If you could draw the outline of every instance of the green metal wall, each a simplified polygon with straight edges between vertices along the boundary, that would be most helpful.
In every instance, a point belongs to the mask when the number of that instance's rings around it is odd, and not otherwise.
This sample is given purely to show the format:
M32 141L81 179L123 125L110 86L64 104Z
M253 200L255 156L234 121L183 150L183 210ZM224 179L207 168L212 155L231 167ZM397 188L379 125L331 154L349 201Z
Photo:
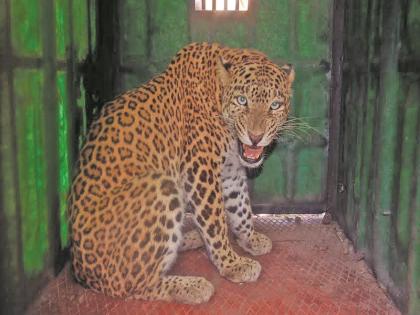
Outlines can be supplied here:
M120 92L138 85L164 69L178 50L191 41L202 41L217 42L234 47L252 47L262 51L279 63L283 60L294 64L297 72L295 86L292 115L303 118L320 133L311 132L309 137L302 134L303 141L296 139L290 139L279 144L264 166L262 173L252 181L254 209L261 212L318 211L325 209L327 160L329 85L327 74L330 56L330 32L331 0L271 0L251 1L248 13L239 12L229 13L194 11L194 1L176 0L125 0L118 3L118 41L119 63L116 73L115 91Z
M66 198L71 175L71 167L79 143L78 135L83 132L84 91L81 85L78 69L82 60L90 50L92 34L88 14L93 12L93 5L89 1L75 0L0 0L0 171L2 179L0 185L1 219L0 244L1 265L0 274L3 284L0 290L1 310L8 314L21 313L25 304L59 265L61 249L67 244Z
M350 0L345 2L343 86L341 117L341 153L339 157L338 204L336 215L359 250L364 253L380 281L384 284L402 310L410 314L420 314L420 127L420 40L420 1L375 0L363 1Z

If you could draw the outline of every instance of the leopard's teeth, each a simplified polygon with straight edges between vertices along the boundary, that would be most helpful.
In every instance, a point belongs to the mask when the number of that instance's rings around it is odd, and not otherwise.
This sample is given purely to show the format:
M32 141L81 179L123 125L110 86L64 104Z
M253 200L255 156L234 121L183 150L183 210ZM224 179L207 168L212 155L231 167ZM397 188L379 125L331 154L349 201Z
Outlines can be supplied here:
M258 160L260 157L263 151L264 147L255 147L244 144L242 144L243 152L244 157L250 160Z

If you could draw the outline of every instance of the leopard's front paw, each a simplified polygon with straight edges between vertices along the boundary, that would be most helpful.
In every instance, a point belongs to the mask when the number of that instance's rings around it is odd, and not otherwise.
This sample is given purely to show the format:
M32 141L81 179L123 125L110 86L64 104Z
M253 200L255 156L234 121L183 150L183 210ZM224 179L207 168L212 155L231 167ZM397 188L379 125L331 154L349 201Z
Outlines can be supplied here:
M230 265L225 267L221 273L221 275L233 282L252 282L257 280L260 274L261 270L261 266L259 262L249 258L245 257L241 257Z
M254 231L254 232L249 239L243 240L245 239L238 239L237 241L240 246L246 251L254 256L266 254L270 252L272 248L272 241L265 235Z
M214 288L212 284L204 278L200 277L190 277L186 276L184 277L178 277L180 281L174 283L174 287L172 290L172 298L176 301L181 303L190 304L199 304L204 303L209 301L214 292Z

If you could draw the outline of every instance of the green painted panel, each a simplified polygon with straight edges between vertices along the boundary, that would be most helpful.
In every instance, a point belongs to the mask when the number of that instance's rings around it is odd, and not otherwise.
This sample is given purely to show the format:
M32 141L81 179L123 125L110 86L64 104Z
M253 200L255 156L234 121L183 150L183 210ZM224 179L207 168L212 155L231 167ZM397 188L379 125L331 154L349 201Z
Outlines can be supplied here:
M264 51L272 58L281 58L295 63L299 60L312 59L310 60L323 59L328 59L330 31L329 29L330 9L331 1L319 0L292 1L288 0L267 0L258 3L258 8L256 30L256 47Z
M67 197L69 186L70 177L69 152L69 133L68 135L69 128L68 124L69 120L69 115L66 73L60 71L57 76L58 98L58 122L59 132L58 136L59 162L59 184L58 191L59 195L60 229L61 243L63 247L67 245L68 241L67 234L68 236L68 227L66 214L67 206Z
M246 47L248 42L248 33L249 31L247 26L244 22L232 20L227 20L220 24L213 25L213 29L209 30L208 25L202 25L208 32L196 33L192 40L199 42L211 40L213 42L217 42L230 47Z
M96 6L97 2L95 1L88 1L88 6L87 8L88 12L87 14L89 18L90 24L88 25L89 27L90 35L91 33L90 43L88 43L88 46L90 46L92 51L97 47L96 44L97 35L96 30L97 18L96 13L97 15L97 8Z
M45 159L43 142L44 126L42 119L42 96L43 76L41 72L33 70L15 70L14 89L16 108L16 120L18 151L19 185L19 197L21 204L21 213L23 264L26 275L35 274L43 270L44 264L44 258L47 253L49 242L47 233L48 229L47 225L48 219L46 197Z
M417 160L416 171L414 175L416 178L417 189L413 198L412 213L413 213L411 225L411 236L412 236L409 255L409 264L408 287L409 292L408 311L408 315L417 315L420 308L420 169L419 165L420 151L420 146L417 145ZM418 134L420 130L416 130Z
M353 198L349 198L347 206L351 209L354 209L354 213L350 211L347 212L345 217L347 226L356 226L356 218L360 212L361 184L361 166L363 162L362 158L363 158L362 152L363 144L364 129L356 127L358 126L362 126L362 120L363 116L361 115L363 103L355 94L355 99L351 100L354 102L353 109L346 114L348 121L352 121L357 122L352 126L348 127L348 133L346 143L349 147L348 157L346 157L348 162L352 164L354 168L352 172L349 176L346 183L346 189L348 194L353 196ZM349 235L353 240L355 237L353 233Z
M354 180L353 187L354 199L356 203L357 211L360 212L360 200L362 193L361 188L361 184L362 178L361 176L363 160L363 156L362 154L364 130L361 128L356 128L356 135L354 141L353 139L353 144L355 152L354 169ZM362 110L360 103L354 110L356 116L358 127L363 125L362 119L363 121L363 116L358 113Z
M0 45L2 45L1 48L4 44L4 37L6 33L6 23L3 22L6 21L6 0L0 0Z
M121 16L126 17L121 19L120 18L121 28L123 33L120 39L122 62L127 63L145 61L147 56L147 36L146 5L145 0L126 0L121 5Z
M68 10L67 12L68 6L68 0L54 0L55 12L55 25L56 47L57 59L64 59L66 55L66 47L68 39Z
M16 55L31 56L39 56L41 53L41 39L40 32L41 28L40 17L40 5L38 1L24 0L14 0L10 1L11 9L11 34L13 50Z
M265 163L261 175L253 179L253 191L254 197L253 202L258 203L267 203L273 201L278 202L283 201L286 195L287 175L287 164L286 153L284 149L278 147L270 156Z
M397 226L399 246L404 247L400 249L408 250L411 230L406 228L410 223L410 218L409 214L412 185L412 177L414 173L415 167L413 159L417 145L418 135L416 134L417 120L419 108L418 100L420 99L420 91L415 84L412 84L407 90L408 94L405 106L402 146L401 157L401 168L399 182L399 198L398 209Z
M373 150L372 146L373 142L374 114L375 90L369 85L367 92L367 102L362 105L367 109L362 127L363 132L362 163L360 177L361 185L360 189L361 193L360 195L359 214L357 237L357 244L358 248L366 248L367 244L367 235L371 226L368 222L368 214L371 210L371 208L368 199L373 193L372 188L369 184Z
M83 0L75 0L71 2L73 5L72 9L73 9L72 13L73 21L73 28L74 44L76 51L76 57L78 61L83 60L87 54L89 46L88 27L88 11L87 2Z
M345 157L344 156L345 162L343 163L352 163L353 166L354 161L357 157L356 156L355 146L353 144L355 141L357 132L357 128L355 123L349 123L352 122L357 121L357 116L355 116L355 111L354 109L346 113L348 114L344 116L344 123L348 126L346 129L346 133L343 140L343 147L348 148ZM354 192L354 171L352 168L352 172L348 176L346 180L342 182L345 188L347 194L353 196ZM344 218L346 226L354 227L354 215L351 211L342 213ZM346 205L350 209L356 210L355 203L356 205L355 198L349 198ZM351 99L353 105L354 100L355 99ZM355 108L358 105L354 105Z
M170 60L177 52L181 48L188 43L188 1L180 0L162 0L158 1L150 1L152 4L152 10L151 14L154 31L151 44L152 60L158 63L156 66L159 72L165 69Z
M128 90L136 87L139 86L140 82L144 82L151 78L149 77L150 78L145 77L140 74L124 73L121 77L121 83L124 88Z
M383 210L389 210L391 205L393 179L395 172L395 151L398 139L397 138L397 121L399 106L398 100L399 78L395 68L385 72L389 75L383 78L384 82L383 87L383 96L380 100L382 109L382 117L379 117L381 129L378 136L379 144L379 174L380 194L379 206Z
M409 2L409 7L407 20L408 30L407 28L408 36L408 44L412 50L413 57L420 54L420 41L418 40L418 36L420 33L420 0L414 0Z
M325 184L325 158L324 160L325 153L323 148L305 148L298 153L297 157L296 184L295 182L296 199L303 200L315 200L322 201Z
M381 61L380 80L378 94L378 105L381 106L377 116L378 122L378 127L375 131L374 136L375 141L374 146L377 153L377 159L376 163L377 171L375 182L375 199L373 205L374 209L373 242L373 264L378 273L380 278L384 279L389 274L389 270L394 262L395 255L390 254L395 250L396 245L391 236L391 212L395 217L395 210L392 198L395 185L395 176L397 172L398 165L396 152L397 144L400 140L397 133L398 123L397 119L399 111L399 98L398 100L400 86L398 68L398 53L396 47L395 37L393 35L396 30L392 23L397 23L398 18L390 12L384 12L383 22L383 26L386 31L383 36L384 42L381 48Z
M321 0L302 0L300 1L293 1L293 6L297 6L297 21L295 22L297 26L297 45L298 55L303 59L326 59L329 52L329 18L331 1Z
M326 128L328 120L329 97L328 90L328 82L325 74L300 67L297 67L296 72L296 79L294 83L293 100L292 115L299 117L309 124L314 130L310 131L309 135L316 135L318 132L323 134L323 136L327 136L328 132Z
M256 33L255 46L272 58L283 58L286 60L291 57L290 53L289 36L293 36L290 33L290 19L291 19L288 0L269 0L265 1L258 2L258 8L256 28ZM275 29L272 27L275 20Z
M10 104L9 83L7 79L6 72L0 72L0 105L0 171L2 183L6 183L6 185L1 185L2 190L0 193L0 208L3 213L2 217L6 221L1 223L3 228L0 232L2 244L0 247L0 276L7 289L6 298L3 296L4 290L0 290L0 297L3 305L0 305L0 313L5 310L12 304L14 299L10 297L10 293L17 289L19 285L21 276L20 272L20 267L19 234L18 214L19 202L17 199L17 184L18 180L15 176L16 164L16 156L14 150L14 146L13 117Z

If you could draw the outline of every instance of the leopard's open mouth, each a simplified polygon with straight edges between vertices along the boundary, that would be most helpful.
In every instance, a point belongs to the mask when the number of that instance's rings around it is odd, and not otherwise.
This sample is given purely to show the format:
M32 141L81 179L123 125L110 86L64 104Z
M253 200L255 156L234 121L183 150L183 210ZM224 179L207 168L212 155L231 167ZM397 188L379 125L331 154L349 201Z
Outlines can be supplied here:
M250 146L243 143L239 140L238 139L239 154L242 159L249 164L255 164L261 161L264 155L264 151L265 147L261 146Z

